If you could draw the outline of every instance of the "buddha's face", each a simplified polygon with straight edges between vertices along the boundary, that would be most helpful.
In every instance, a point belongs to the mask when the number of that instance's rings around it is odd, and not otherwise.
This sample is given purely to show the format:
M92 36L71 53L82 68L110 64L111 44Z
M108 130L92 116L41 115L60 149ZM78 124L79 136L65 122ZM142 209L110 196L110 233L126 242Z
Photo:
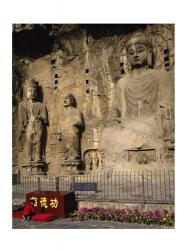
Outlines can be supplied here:
M142 67L148 64L148 56L150 49L148 48L143 44L133 44L128 48L127 53L128 59L132 67L133 68L137 68Z
M64 107L67 107L72 106L72 101L70 96L65 96L63 101L64 103Z
M37 96L37 91L35 87L28 87L27 92L27 98L33 100L35 100Z

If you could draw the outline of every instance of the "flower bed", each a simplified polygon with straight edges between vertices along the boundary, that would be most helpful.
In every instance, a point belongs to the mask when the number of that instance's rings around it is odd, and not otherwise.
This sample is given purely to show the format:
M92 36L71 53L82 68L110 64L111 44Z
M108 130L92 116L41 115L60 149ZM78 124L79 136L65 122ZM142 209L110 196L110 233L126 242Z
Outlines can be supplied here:
M137 210L125 209L112 209L96 208L90 209L86 208L82 208L73 212L70 217L77 219L78 220L86 220L90 219L95 220L101 220L112 221L121 222L132 223L153 224L157 224L161 225L172 226L174 225L174 221L175 215L173 211L164 210L162 211L157 211L159 210L153 211L141 212Z

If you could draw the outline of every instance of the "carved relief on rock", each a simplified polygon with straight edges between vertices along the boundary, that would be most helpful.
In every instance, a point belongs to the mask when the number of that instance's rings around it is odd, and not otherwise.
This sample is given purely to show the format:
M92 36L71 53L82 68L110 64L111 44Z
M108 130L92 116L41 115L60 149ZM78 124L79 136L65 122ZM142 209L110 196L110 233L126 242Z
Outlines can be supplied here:
M94 120L102 120L105 118L107 111L107 104L106 99L104 96L104 94L98 85L98 82L93 79L91 80L86 80L85 103L84 101L83 107L85 115L89 118L91 118Z
M88 171L93 170L97 170L101 165L101 156L100 152L96 149L88 149L90 150L86 150L85 154L84 152L84 156L85 170Z
M85 166L85 170L92 170L92 166L93 164L91 152L87 152L85 155L85 160L84 158Z
M92 162L93 160L93 170L96 170L99 166L99 157L97 152L96 151L93 155Z
M44 104L38 101L37 102L39 84L34 80L29 80L27 83L27 96L26 100L20 103L19 108L19 134L18 139L20 144L21 152L26 145L26 151L27 161L26 166L30 166L34 167L43 166L45 158L45 145L44 138L46 130L46 126L48 123L47 110Z
M62 155L61 165L66 166L73 166L77 167L82 165L81 157L81 135L84 128L84 122L82 113L76 108L76 102L75 97L71 94L66 94L64 97L64 108L61 114L60 121L60 131L58 131L59 151Z

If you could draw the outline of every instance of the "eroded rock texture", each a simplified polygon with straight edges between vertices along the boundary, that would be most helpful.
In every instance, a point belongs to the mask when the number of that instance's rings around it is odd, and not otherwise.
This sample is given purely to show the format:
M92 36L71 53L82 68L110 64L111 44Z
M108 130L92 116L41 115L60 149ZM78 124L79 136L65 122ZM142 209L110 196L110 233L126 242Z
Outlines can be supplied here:
M90 171L111 167L116 168L148 167L173 166L174 148L174 103L171 97L169 108L165 108L165 104L155 101L159 92L164 103L167 92L167 79L165 87L164 78L166 74L172 90L172 98L174 94L173 86L174 70L174 25L129 25L113 25L92 25L64 24L60 25L46 24L14 24L13 29L13 170L28 171L27 155L26 136L19 140L19 117L18 110L20 103L27 102L26 91L26 83L32 79L38 82L40 90L37 100L46 107L48 119L45 135L42 146L42 159L45 163L44 171L50 174L62 174L67 171L72 171L78 168ZM150 39L152 49L148 59L148 71L132 80L132 66L129 61L126 46L127 42L131 36L140 31ZM64 103L64 97L69 94L73 95L76 103L72 110L67 112ZM116 113L116 99L118 102L118 111L123 110L123 101L127 104L127 117ZM160 83L163 87L158 93L157 87ZM158 102L161 107L157 110ZM125 87L127 91L123 93Z

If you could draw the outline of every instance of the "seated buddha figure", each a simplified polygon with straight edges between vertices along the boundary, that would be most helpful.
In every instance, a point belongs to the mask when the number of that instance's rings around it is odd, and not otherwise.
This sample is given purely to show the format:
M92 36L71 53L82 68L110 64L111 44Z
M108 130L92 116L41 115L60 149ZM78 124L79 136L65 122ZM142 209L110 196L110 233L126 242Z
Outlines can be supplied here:
M161 141L171 140L172 134L165 131L172 119L173 93L173 85L167 71L163 70L151 69L149 66L149 59L151 55L152 47L148 37L141 33L135 33L126 44L126 47L128 60L131 66L131 74L126 75L117 82L115 94L115 107L119 121L126 131L127 133L127 148L135 147L136 148L146 145L152 147L157 147L162 144Z

